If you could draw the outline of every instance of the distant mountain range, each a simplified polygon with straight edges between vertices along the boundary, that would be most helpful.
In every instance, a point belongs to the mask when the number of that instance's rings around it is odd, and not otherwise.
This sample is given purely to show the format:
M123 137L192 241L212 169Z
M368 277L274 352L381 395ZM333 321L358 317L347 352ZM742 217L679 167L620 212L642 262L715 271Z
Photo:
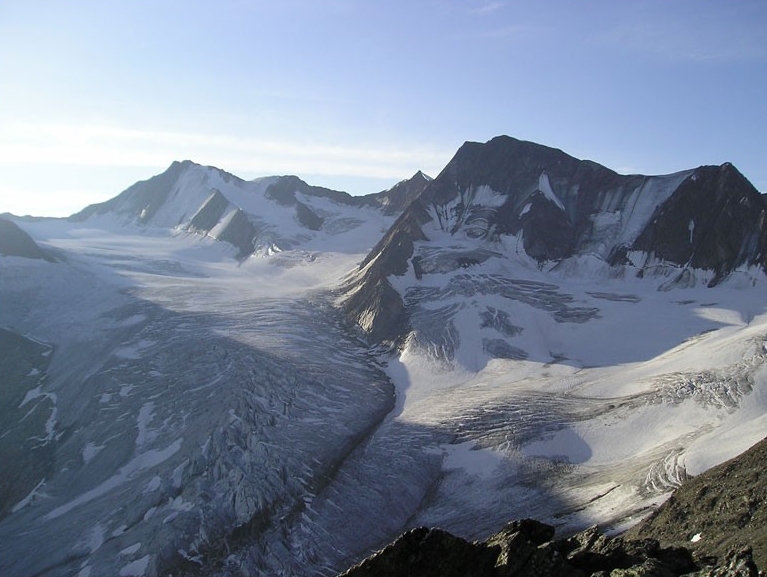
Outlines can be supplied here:
M748 468L712 469L764 438L767 409L767 202L732 164L700 167L664 176L624 175L549 147L501 136L484 143L465 143L435 179L419 172L388 190L360 197L308 184L295 176L274 176L247 181L220 169L184 161L66 219L1 216L0 236L0 574L21 576L174 575L336 575L405 534L393 550L428 559L420 545L439 545L443 575L480 552L471 574L512 574L511 543L560 571L640 571L716 571L741 559L732 547L747 539L758 563L764 559L760 452L744 455ZM651 516L633 535L657 538L661 544L630 545L599 535L593 524L615 535Z
M331 229L335 224L333 208L329 212L321 207L378 208L387 215L399 213L416 197L430 180L421 172L385 191L364 196L352 196L347 193L310 185L295 176L268 177L248 182L224 171L211 167L203 167L190 161L173 163L164 173L135 184L113 199L87 207L69 218L73 222L84 222L95 216L115 215L121 222L153 227L179 228L230 243L238 249L237 258L245 258L257 252L277 247L282 251L300 244L301 230L316 232ZM265 213L276 210L275 203L300 226L298 231L282 229L279 224L271 223Z

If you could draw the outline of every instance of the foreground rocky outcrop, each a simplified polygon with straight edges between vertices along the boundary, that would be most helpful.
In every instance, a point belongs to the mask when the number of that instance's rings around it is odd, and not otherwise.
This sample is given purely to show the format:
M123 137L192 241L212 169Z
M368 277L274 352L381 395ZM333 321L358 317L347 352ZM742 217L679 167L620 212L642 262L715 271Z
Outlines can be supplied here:
M767 461L767 438L741 455L689 480L646 520L620 537L606 536L595 526L568 538L554 540L554 527L529 519L513 522L483 542L469 542L439 529L418 528L407 532L390 545L344 573L343 577L381 577L408 576L431 577L557 577L561 576L662 577L685 575L720 577L755 577L762 574L756 568L767 563L767 485L764 481L764 468Z
M685 547L662 547L657 540L648 538L635 540L606 536L593 527L566 539L553 541L554 527L529 519L511 523L485 541L472 543L437 529L418 528L410 531L381 551L344 573L341 577L394 577L398 576L439 577L576 577L584 576L613 577L669 577L683 575L714 577L756 577L760 574L748 548L731 550L722 560L711 556L698 557Z
M699 556L708 555L723 556L731 549L752 546L755 561L762 568L767 567L767 480L765 476L765 465L767 461L767 438L737 457L725 462L690 480L677 489L669 499L641 524L628 531L627 536L638 539L652 537L669 546L685 545Z

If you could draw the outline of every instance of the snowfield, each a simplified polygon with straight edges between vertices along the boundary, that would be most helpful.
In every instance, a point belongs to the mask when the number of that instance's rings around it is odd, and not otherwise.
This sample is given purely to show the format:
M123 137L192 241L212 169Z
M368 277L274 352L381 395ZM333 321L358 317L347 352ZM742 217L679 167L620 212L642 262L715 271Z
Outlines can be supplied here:
M158 575L205 566L216 575L334 575L410 527L433 524L467 538L483 538L513 518L534 517L554 524L562 534L596 523L616 532L635 523L685 479L738 454L763 437L767 426L767 288L763 271L740 270L714 288L706 288L707 271L692 271L683 283L672 282L679 272L661 263L643 278L607 267L599 257L579 257L543 266L524 255L518 236L478 244L472 235L447 234L436 218L427 243L416 246L420 270L388 278L410 312L411 330L400 350L370 349L341 318L340 280L357 267L395 219L371 209L340 206L331 200L297 196L327 223L320 232L303 229L289 210L258 196L268 182L244 185L190 170L175 190L188 221L208 198L196 185L210 179L237 208L259 215L275 243L241 260L236 247L179 225L178 213L164 205L149 227L109 214L95 214L81 223L58 220L16 221L57 262L0 256L0 327L3 388L0 439L4 490L0 504L0 572L4 575ZM492 207L499 204L491 189L473 191ZM632 216L615 215L596 224L607 228ZM557 200L544 173L539 190Z
M717 289L707 288L708 272L697 271L682 284L673 282L679 272L667 266L640 280L632 274L605 272L604 264L580 257L545 268L510 249L477 259L477 245L445 233L439 221L425 229L430 241L416 247L414 260L429 261L429 275L416 275L412 267L405 276L389 278L410 309L412 332L401 354L389 364L388 373L398 388L397 422L447 432L451 441L441 446L444 473L435 491L409 524L438 526L469 538L483 538L507 519L530 516L548 520L565 533L595 523L615 532L635 523L685 479L739 453L763 438L767 423L765 275L755 270L739 270ZM479 264L461 267L461 254ZM507 247L522 242L506 236Z

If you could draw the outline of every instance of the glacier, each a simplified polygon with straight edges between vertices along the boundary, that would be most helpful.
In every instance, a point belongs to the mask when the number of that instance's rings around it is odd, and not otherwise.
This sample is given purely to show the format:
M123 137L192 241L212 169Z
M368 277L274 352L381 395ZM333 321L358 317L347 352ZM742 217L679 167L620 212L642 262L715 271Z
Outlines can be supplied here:
M72 219L13 219L52 259L0 256L1 429L0 573L11 575L334 575L413 526L438 526L466 538L484 538L512 518L537 517L568 533L596 523L616 533L646 515L683 480L733 456L763 437L767 420L767 294L763 272L745 264L711 288L712 271L680 267L639 250L619 267L607 262L610 246L586 242L583 254L544 262L525 253L524 231L499 233L492 218L505 204L497 188L479 183L457 200L447 199L413 241L413 256L384 279L409 318L401 342L370 341L364 327L350 327L344 306L380 259L370 256L402 217L385 203L360 205L289 182L286 192L268 193L278 177L247 182L210 167L177 162L164 177L138 184L112 202L91 208ZM626 245L654 214L642 189L666 199L690 171L642 183L622 193L620 207L608 201L590 220L595 230ZM537 196L561 212L569 206L553 173L535 172L532 186L516 210L524 217ZM236 241L246 229L249 253ZM248 222L232 228L238 210ZM371 325L386 309L369 311Z

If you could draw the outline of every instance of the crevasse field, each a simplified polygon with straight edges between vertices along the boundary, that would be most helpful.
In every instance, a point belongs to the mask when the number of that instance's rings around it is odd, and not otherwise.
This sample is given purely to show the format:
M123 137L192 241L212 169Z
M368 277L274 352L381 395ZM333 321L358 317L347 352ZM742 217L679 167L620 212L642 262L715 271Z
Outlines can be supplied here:
M743 269L715 288L706 288L704 271L683 286L662 275L614 275L597 259L583 257L555 267L542 267L525 256L512 236L493 246L442 232L435 219L422 252L431 273L417 279L413 271L389 279L410 309L412 331L400 351L368 347L337 309L349 295L340 290L395 219L374 210L340 206L327 199L301 198L327 220L322 231L310 231L298 225L287 208L244 197L274 239L259 253L240 261L233 246L182 228L174 211L142 227L108 214L82 221L17 221L57 262L0 256L0 328L2 332L0 566L2 575L158 575L172 570L225 575L333 575L411 526L434 525L471 539L487 535L514 518L535 517L555 524L563 534L597 522L615 532L636 522L683 480L745 450L767 431L767 286L762 272ZM480 265L452 267L457 254L485 250Z

